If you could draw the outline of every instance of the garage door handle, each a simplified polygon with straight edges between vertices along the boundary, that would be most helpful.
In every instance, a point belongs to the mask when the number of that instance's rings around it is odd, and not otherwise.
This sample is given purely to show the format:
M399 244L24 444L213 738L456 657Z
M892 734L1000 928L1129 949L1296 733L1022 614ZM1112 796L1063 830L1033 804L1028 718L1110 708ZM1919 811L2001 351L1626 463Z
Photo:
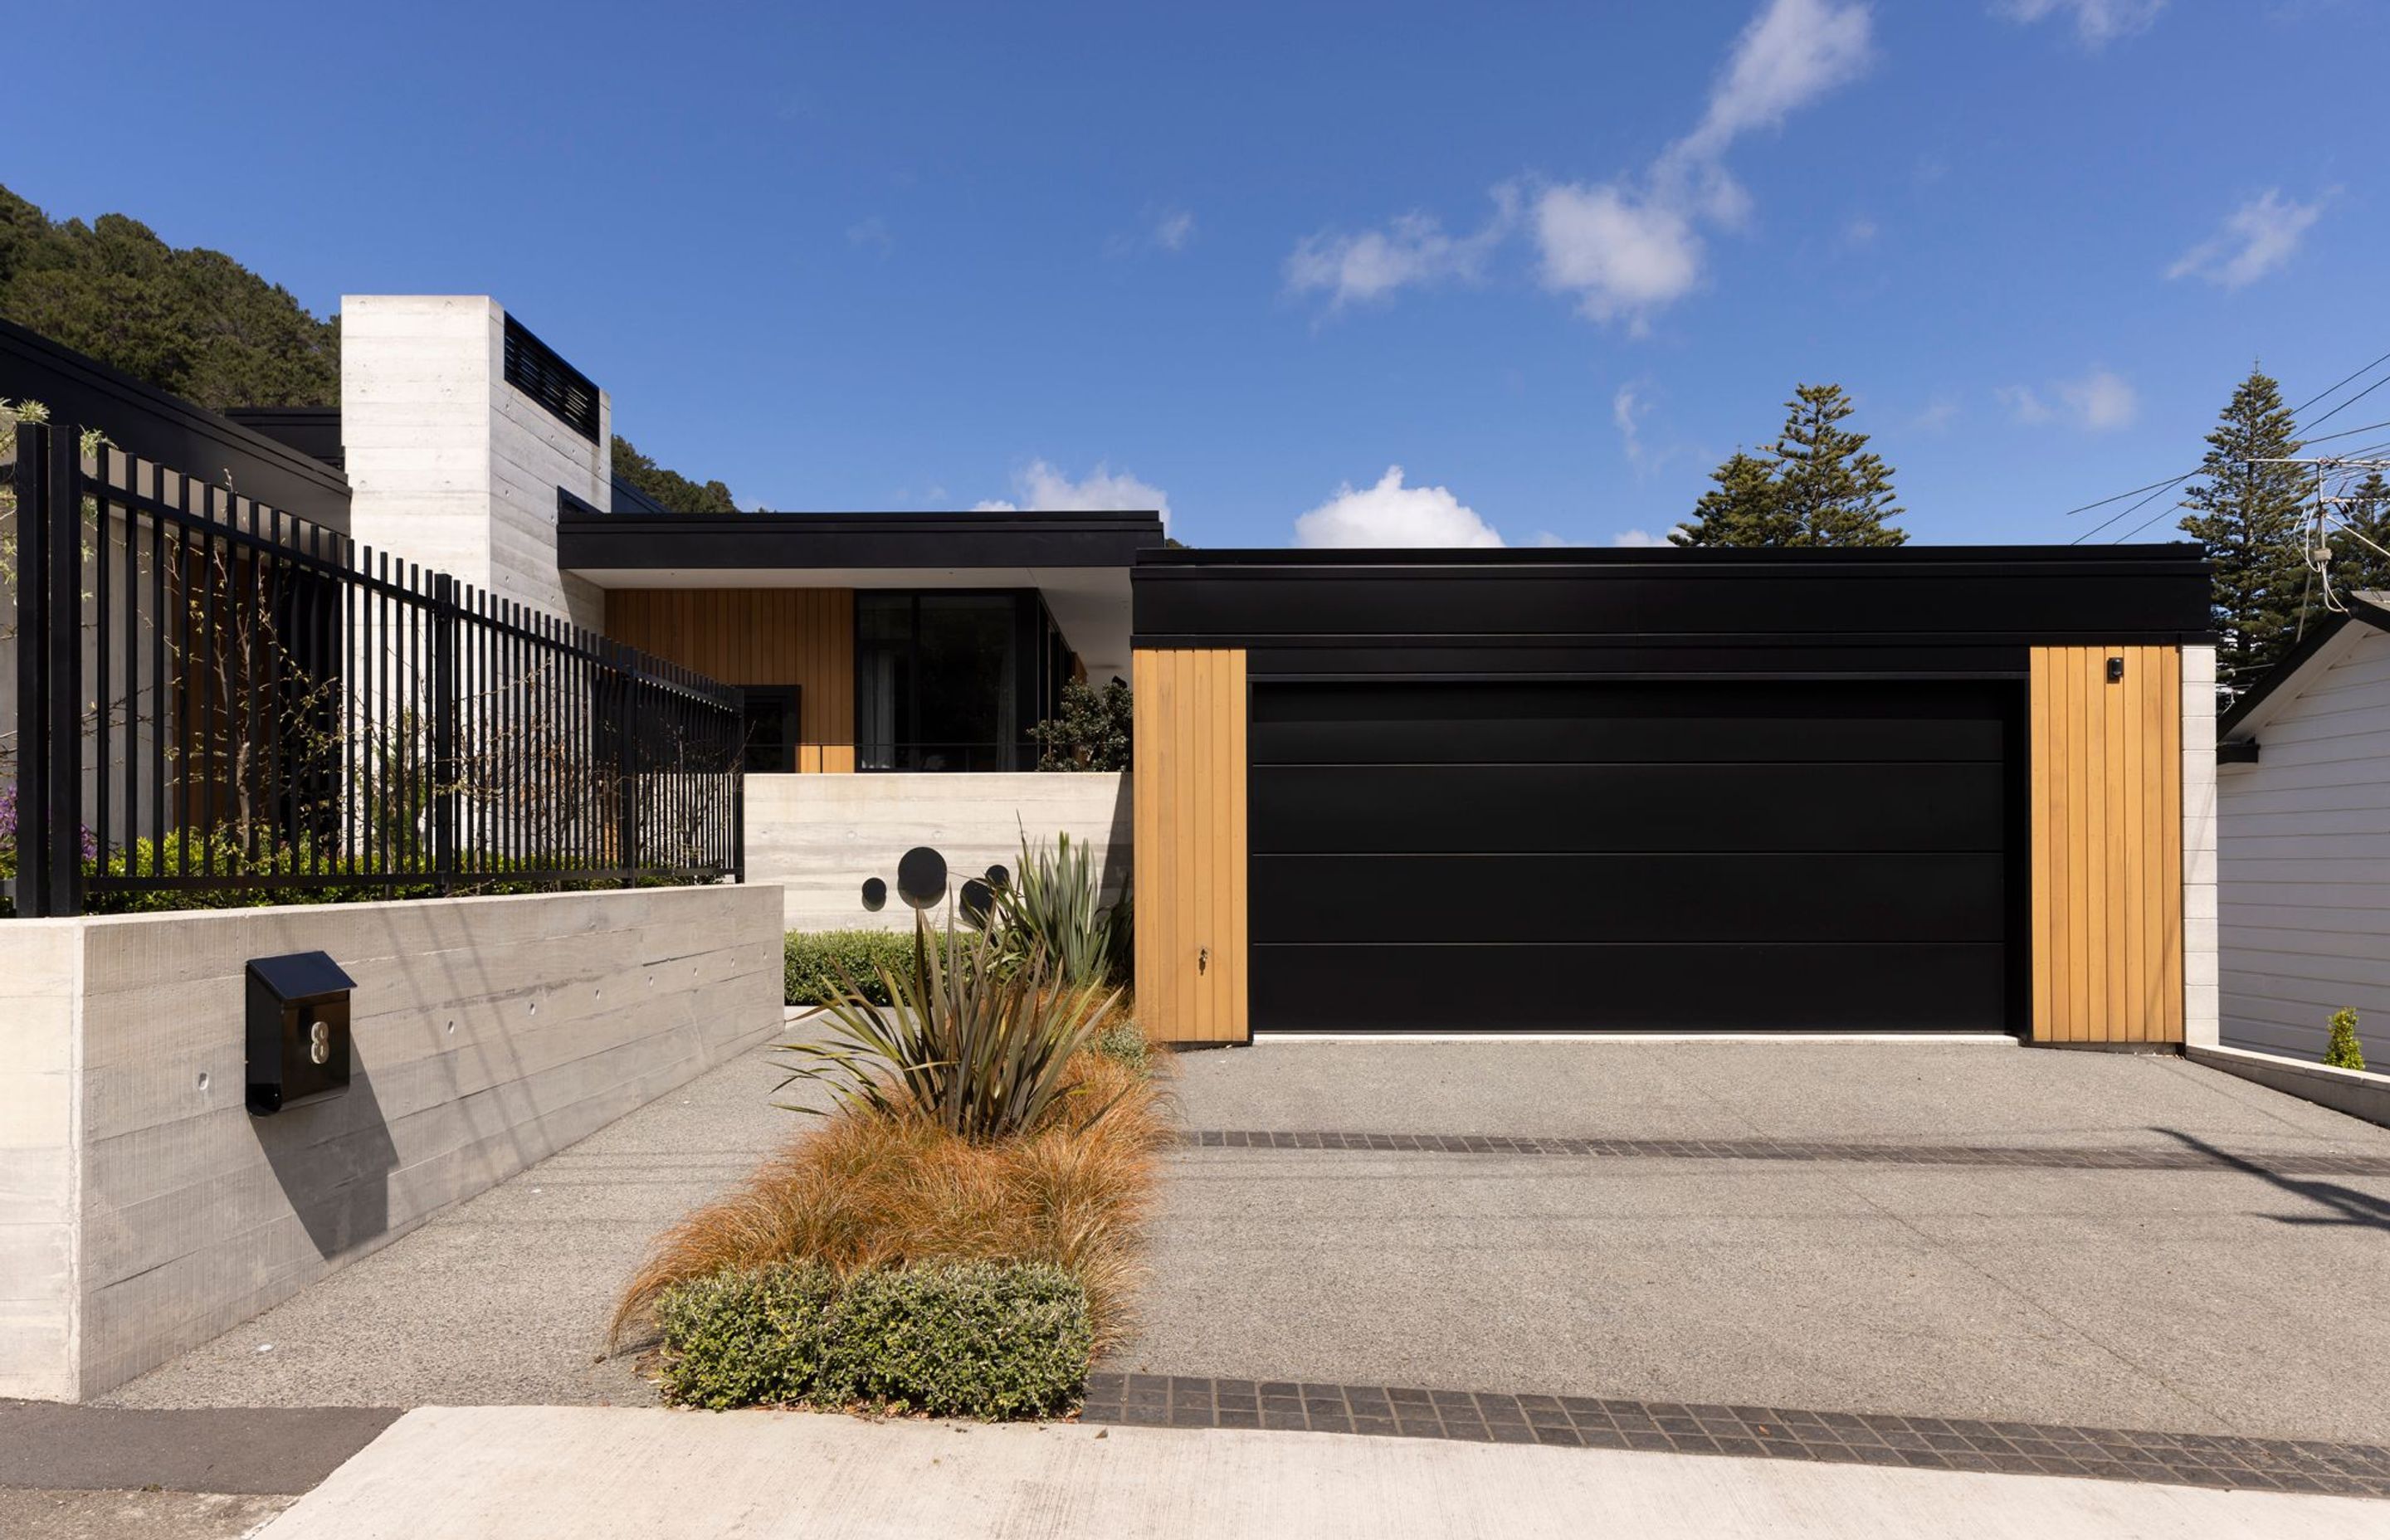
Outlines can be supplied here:
M1199 976L1206 971L1208 964L1208 947L1199 947L1198 965Z

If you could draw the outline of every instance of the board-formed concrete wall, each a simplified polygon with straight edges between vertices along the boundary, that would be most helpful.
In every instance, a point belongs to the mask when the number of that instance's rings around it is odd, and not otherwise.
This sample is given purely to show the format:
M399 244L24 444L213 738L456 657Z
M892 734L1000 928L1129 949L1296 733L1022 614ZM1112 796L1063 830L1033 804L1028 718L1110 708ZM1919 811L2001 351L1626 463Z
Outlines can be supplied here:
M750 775L745 778L747 871L750 881L779 885L785 895L785 923L790 930L909 929L913 913L893 895L898 858L908 849L926 844L945 855L954 883L983 873L991 864L1016 866L1022 835L1048 844L1060 831L1091 842L1107 902L1126 889L1132 835L1128 776L1121 773L1022 773L966 774ZM879 876L892 888L887 906L876 915L864 910L859 893L865 879Z
M558 571L556 545L559 487L600 508L610 506L610 398L600 391L597 438L582 437L505 379L505 311L488 296L343 296L341 438L352 491L352 528L358 541L595 630L603 628L603 593L585 580Z
M74 1400L99 1394L243 1321L402 1233L770 1036L781 1026L780 894L769 886L716 886L0 923L0 1395ZM320 948L353 975L353 1081L346 1096L257 1119L245 1110L244 967L249 958Z

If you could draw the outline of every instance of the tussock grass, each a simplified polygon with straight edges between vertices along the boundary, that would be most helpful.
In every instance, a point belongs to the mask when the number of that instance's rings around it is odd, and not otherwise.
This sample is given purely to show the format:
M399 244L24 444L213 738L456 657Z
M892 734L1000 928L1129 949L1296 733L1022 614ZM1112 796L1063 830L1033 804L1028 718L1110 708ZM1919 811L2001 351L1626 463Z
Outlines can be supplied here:
M649 1324L657 1295L668 1288L721 1272L786 1262L822 1264L842 1278L866 1269L946 1262L1045 1263L1064 1270L1086 1290L1098 1354L1125 1338L1151 1197L1153 1161L1173 1135L1164 1092L1147 1073L1101 1054L1082 1050L1068 1062L1069 1094L1036 1128L1001 1139L973 1142L909 1110L846 1106L799 1134L741 1187L699 1210L661 1236L624 1290L610 1326L611 1341Z

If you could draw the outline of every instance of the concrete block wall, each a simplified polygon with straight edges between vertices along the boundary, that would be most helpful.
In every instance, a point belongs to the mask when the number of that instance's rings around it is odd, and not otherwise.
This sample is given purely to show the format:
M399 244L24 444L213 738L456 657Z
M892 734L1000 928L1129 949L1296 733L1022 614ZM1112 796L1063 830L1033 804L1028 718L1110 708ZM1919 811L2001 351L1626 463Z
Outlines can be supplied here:
M0 975L61 980L39 999L64 1002L71 1022L8 1037L0 1097L18 1096L40 1074L38 1122L52 1136L36 1149L0 1149L0 1224L21 1219L25 1234L0 1244L0 1291L12 1328L0 1334L0 1393L77 1400L102 1392L229 1328L426 1220L772 1035L780 1027L780 894L767 886L722 886L161 915L0 925ZM354 1081L345 1097L259 1119L245 1110L244 964L251 956L324 949L353 976ZM58 1159L67 1161L64 1233L45 1245L32 1232L59 1227ZM45 1071L64 1037L67 1072Z
M1124 773L1031 773L997 774L750 775L746 778L747 874L751 881L779 885L785 896L785 923L790 930L909 929L913 913L893 895L897 860L909 848L926 844L945 854L956 884L995 864L1016 866L1023 831L1035 842L1062 832L1091 842L1106 897L1115 899L1127 884L1132 832L1129 778ZM892 891L886 908L874 915L862 908L860 887L871 876L888 880Z
M487 296L352 296L342 297L342 437L352 494L352 528L357 539L372 546L594 629L603 628L603 591L557 570L557 491L560 487L601 508L610 502L610 399L600 391L598 439L590 443L504 379L504 309Z

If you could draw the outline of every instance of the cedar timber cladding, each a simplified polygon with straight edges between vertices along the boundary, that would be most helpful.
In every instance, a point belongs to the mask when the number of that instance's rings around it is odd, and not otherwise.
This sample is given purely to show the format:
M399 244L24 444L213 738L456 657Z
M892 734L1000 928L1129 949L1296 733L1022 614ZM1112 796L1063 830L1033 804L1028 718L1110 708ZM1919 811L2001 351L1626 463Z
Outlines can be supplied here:
M2164 646L2054 646L2031 648L2029 670L2030 799L2032 807L2032 1033L2036 1041L2053 1043L2178 1043L2184 1039L2180 649Z
M718 589L687 590L621 588L607 595L606 629L610 637L695 670L721 682L744 687L801 687L799 771L849 773L854 770L854 605L851 589Z
M1134 909L1137 1007L1147 1032L1159 1042L1240 1043L1248 1040L1246 803L1247 659L1243 649L1139 649L1134 654Z

